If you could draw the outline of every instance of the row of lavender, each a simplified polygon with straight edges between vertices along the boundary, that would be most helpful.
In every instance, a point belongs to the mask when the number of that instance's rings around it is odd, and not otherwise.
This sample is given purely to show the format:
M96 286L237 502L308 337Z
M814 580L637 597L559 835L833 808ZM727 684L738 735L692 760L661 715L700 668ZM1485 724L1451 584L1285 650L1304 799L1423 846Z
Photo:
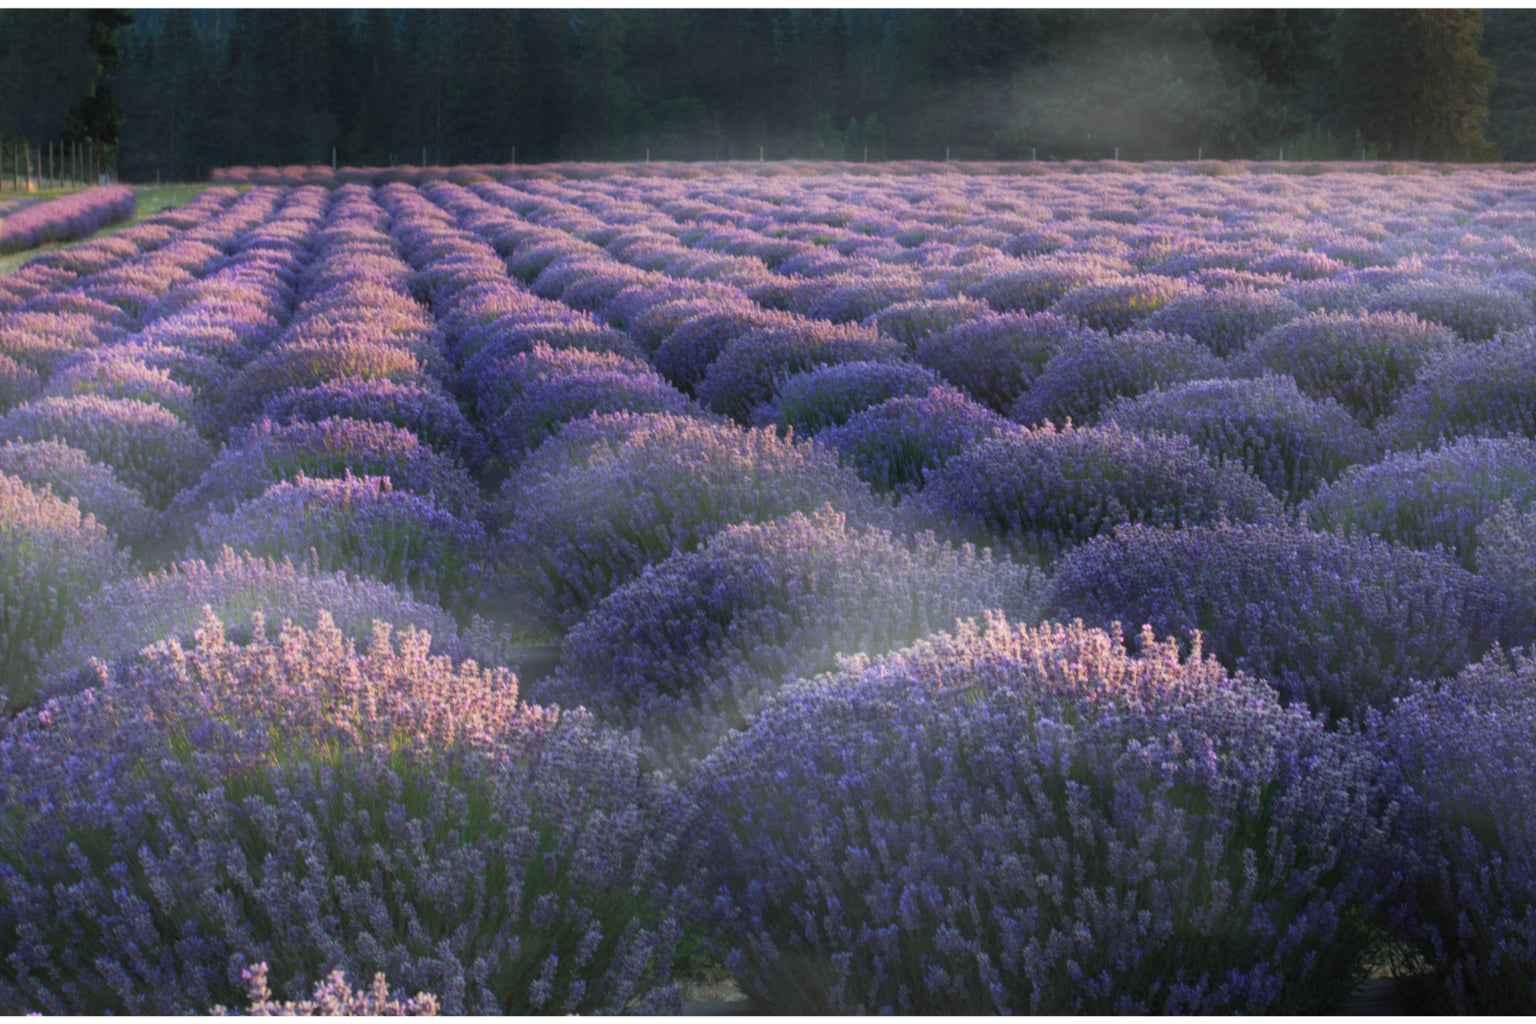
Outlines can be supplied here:
M30 204L13 211L0 211L0 253L21 251L49 242L70 241L90 235L104 227L133 217L137 202L132 190L124 186L86 190L41 203Z
M13 461L60 491L89 472L138 484L141 564L187 543L210 559L135 578L105 532L73 515L70 543L31 547L14 592L55 602L11 636L27 685L63 695L16 720L9 767L37 788L13 790L12 849L59 849L75 895L61 902L50 875L7 874L26 968L6 981L16 1006L202 1007L237 993L240 955L272 961L297 993L338 965L442 992L447 1007L619 1007L665 971L677 917L712 920L744 985L777 1008L1315 1009L1341 996L1385 907L1462 1000L1526 999L1531 958L1500 952L1500 928L1518 929L1519 870L1496 893L1456 891L1494 852L1519 865L1530 851L1488 773L1520 769L1518 747L1472 772L1425 757L1447 728L1490 729L1478 702L1498 701L1500 727L1524 720L1516 664L1493 658L1438 695L1412 682L1456 674L1493 643L1529 640L1529 607L1498 593L1532 536L1515 505L1531 456L1519 439L1479 438L1382 459L1389 421L1439 365L1523 337L1530 281L1511 274L1528 224L1508 183L1489 175L1442 198L1473 228L1424 262L1434 224L1408 218L1360 246L1392 273L1356 272L1298 240L1297 199L1161 180L1116 189L884 186L833 178L784 194L750 181L686 192L660 182L248 192L181 243L137 257L100 248L8 278L19 406L0 423ZM428 628L440 652L505 660L482 614L528 616L566 631L562 669L532 696L637 732L622 740L581 713L518 708L510 677L430 662L423 641L368 635L371 619ZM1138 659L1095 630L988 625L781 695L782 682L836 667L839 653L878 654L997 608L1017 620L1153 621L1159 635L1199 628L1223 668L1144 638ZM1287 517L1296 506L1345 530L1375 517L1402 545L1318 533ZM1503 402L1447 421L1498 435L1523 406L1517 379ZM70 507L17 483L17 521L69 518ZM221 616L189 653L141 644L191 630L205 601ZM1353 206L1403 204L1400 193L1329 184ZM1430 288L1440 327L1402 312L1429 276ZM1233 203L1229 239L1184 237ZM415 834L405 861L367 853L373 843ZM464 466L491 480L512 473L488 506ZM255 613L304 625L269 641ZM166 774L131 772L170 740ZM208 818L210 784L242 797ZM1325 730L1304 708L1370 726ZM1476 922L1458 934L1432 916L1450 909ZM300 569L216 549L305 558ZM1456 519L1469 496L1495 528ZM421 921L413 891L450 903ZM1493 307L1488 333L1454 316ZM161 811L178 825L139 849ZM1451 536L1465 567L1427 548ZM1213 273L1151 265L1173 254ZM1465 818L1504 826L1464 839ZM1493 231L1498 271L1477 265ZM995 556L938 539L983 541ZM319 841L329 858L292 860Z

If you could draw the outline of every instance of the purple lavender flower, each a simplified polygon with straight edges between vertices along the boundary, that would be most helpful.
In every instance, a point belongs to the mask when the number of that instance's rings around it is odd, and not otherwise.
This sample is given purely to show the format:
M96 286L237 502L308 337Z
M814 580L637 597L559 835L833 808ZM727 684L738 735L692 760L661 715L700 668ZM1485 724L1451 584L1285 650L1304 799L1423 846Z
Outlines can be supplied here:
M1041 582L1039 574L966 548L956 550L926 534L908 543L883 530L849 531L845 517L826 507L809 517L797 512L769 524L729 527L696 552L672 556L610 594L564 640L560 669L536 687L540 702L590 707L603 719L626 729L640 729L651 759L682 770L705 755L730 729L744 728L778 685L833 668L839 653L890 651L959 619L999 607L1028 620Z
M461 459L472 473L482 470L492 455L483 436L470 425L461 409L441 388L418 383L344 377L308 387L292 388L269 398L260 415L279 423L303 420L318 422L332 416L391 423L415 434L419 439L451 458Z
M1448 327L1464 340L1471 342L1487 341L1499 334L1522 330L1536 324L1536 315L1525 297L1515 292L1473 280L1453 280L1416 280L1390 287L1378 294L1369 304L1369 309L1390 311L1398 310L1418 315L1421 319Z
M1338 533L1375 535L1402 545L1424 549L1439 547L1469 570L1476 566L1477 528L1503 501L1513 501L1520 511L1536 502L1536 441L1524 438L1483 438L1467 437L1433 451L1392 453L1375 465L1353 467L1319 490L1301 506L1313 525Z
M383 970L408 990L436 992L446 1013L615 1012L666 984L678 935L666 872L676 841L677 796L641 770L629 741L593 728L587 715L520 703L515 676L429 656L428 637L410 629L397 638L381 623L362 653L323 615L313 632L290 626L270 640L261 629L244 646L228 643L220 620L206 616L190 649L172 640L147 649L88 690L59 697L9 723L0 747L0 881L7 894L6 964L0 967L0 1005L9 1011L193 1013L241 994L250 960L268 964L279 997L302 997L331 969L357 976Z
M1000 312L1040 312L1075 288L1119 279L1129 267L1112 260L1079 254L1067 255L1059 253L1024 262L1011 269L1001 270L983 278L966 289L966 296L986 301L991 308Z
M6 612L0 634L0 709L13 710L30 702L41 657L58 643L80 602L104 584L127 573L129 562L106 529L89 514L82 516L77 503L54 496L46 486L36 489L0 470L0 599Z
M692 395L714 361L731 342L760 328L793 324L797 319L790 314L769 312L750 305L713 311L682 321L656 348L652 359L656 370L683 392Z
M93 460L108 465L122 481L137 489L152 508L165 508L178 493L195 482L214 457L212 451L194 429L165 408L150 403L89 395L66 397L41 397L16 408L0 418L0 439L27 441L59 440L86 453Z
M1193 338L1150 331L1130 331L1116 335L1092 337L1075 346L1062 346L1045 364L1008 411L1009 417L1028 426L1045 421L1086 423L1098 419L1103 409L1118 398L1137 395L1157 387L1229 376L1226 364Z
M1022 556L1048 558L1123 523L1198 524L1229 516L1241 521L1267 521L1278 517L1281 505L1259 481L1238 465L1211 463L1187 437L1152 434L1140 437L1115 426L1058 429L1049 423L984 440L951 459L942 471L932 475L917 501L941 522L952 524L977 545L995 545Z
M1388 850L1390 867L1407 881L1407 895L1387 908L1390 934L1405 946L1414 969L1428 974L1414 993L1438 1013L1524 1014L1536 999L1536 842L1536 793L1532 787L1530 738L1536 733L1536 666L1529 652L1495 652L1442 685L1420 684L1388 714L1373 718L1370 731L1382 744L1384 758L1401 773L1402 821Z
M137 206L133 191L127 187L115 186L91 189L27 207L4 218L0 223L0 252L12 252L31 248L50 241L67 241L90 235L105 226L132 217Z
M1091 328L1117 334L1129 330L1169 303L1202 292L1198 287L1182 280L1147 274L1121 279L1081 285L1073 288L1049 306L1049 311L1060 316L1076 318Z
M424 496L394 489L388 476L346 476L340 479L311 479L300 473L295 478L274 483L257 497L241 503L230 513L215 513L197 528L202 549L208 553L223 545L261 556L299 558L315 551L320 571L341 571L403 585L419 597L433 601L462 618L475 610L485 588L486 565L496 562L483 526L473 520L461 521Z
M844 465L850 466L879 493L913 494L922 489L927 479L962 451L984 439L1015 430L1017 425L948 388L937 388L919 396L896 397L852 415L843 425L822 431L817 437L818 441L837 451Z
M436 604L415 600L399 588L375 579L321 570L316 554L307 552L296 562L239 554L225 544L216 558L181 561L154 572L106 584L83 602L56 646L43 660L38 689L45 696L76 691L100 681L91 663L94 658L113 668L123 666L142 648L172 637L191 647L207 607L223 622L231 642L246 643L253 637L257 616L276 626L290 621L306 629L315 629L321 613L329 614L342 633L362 644L372 636L375 621L382 621L401 633L411 627L431 636L433 654L475 659L485 667L509 663L490 636L462 634L453 618Z
M387 423L333 417L314 423L299 421L281 425L264 418L234 436L197 483L177 496L164 515L165 527L184 531L212 512L230 513L239 504L260 495L270 484L304 474L311 477L340 477L346 474L388 476L396 489L429 496L451 514L468 520L476 517L482 504L477 486L457 463L433 450L409 430Z
M1145 329L1189 336L1202 343L1218 356L1227 357L1242 349L1253 339L1276 327L1305 316L1305 310L1295 302L1273 291L1248 288L1219 288L1177 298L1158 309L1142 322Z
M839 672L784 689L748 730L734 735L704 763L691 789L701 808L692 832L702 861L697 886L732 945L727 961L742 990L773 1013L941 1013L1326 1012L1342 1003L1354 981L1376 893L1372 868L1385 840L1380 761L1354 737L1326 732L1305 710L1280 707L1267 687L1143 634L1139 656L1129 657L1120 636L1051 622L1030 630L993 615L879 660L853 659Z
M977 317L918 342L916 360L934 369L978 401L1004 414L1037 376L1052 356L1065 349L1076 349L1097 335L1078 321L1048 313L1012 313Z
M771 430L752 430L667 414L652 414L620 441L593 440L580 458L535 480L523 479L504 541L517 560L509 567L522 602L543 622L569 627L602 598L642 570L676 552L693 551L721 529L744 522L763 522L795 511L810 512L828 501L858 526L890 525L889 515L852 471L839 467L831 450L781 439Z
M1212 460L1229 459L1239 462L1282 500L1294 504L1351 466L1373 461L1377 456L1376 438L1330 398L1320 402L1303 395L1289 376L1266 374L1260 378L1199 380L1155 389L1137 396L1121 398L1106 408L1101 417L1139 435L1154 432L1188 435Z
M1391 415L1378 424L1377 431L1388 445L1402 450L1433 443L1439 438L1467 436L1501 437L1512 433L1536 439L1536 331L1527 330L1483 343L1443 352L1422 366L1412 386L1405 391Z
M870 315L864 322L865 326L875 326L881 334L899 341L914 353L926 338L949 331L963 323L989 315L991 310L984 301L959 297L922 299L892 304Z
M1454 349L1461 343L1449 329L1423 321L1408 313L1317 314L1277 327L1251 342L1232 364L1237 375L1257 376L1264 370L1292 375L1302 392L1316 399L1334 398L1368 427L1388 413L1431 359Z
M782 433L791 430L810 437L825 428L840 425L857 412L901 395L922 396L934 389L943 389L947 386L932 370L908 363L856 361L809 370L787 378L780 384L774 398L753 412L753 421L758 426L775 425Z
M1462 569L1442 553L1414 551L1371 538L1345 539L1293 525L1223 523L1174 529L1135 525L1101 536L1058 561L1044 607L1047 614L1107 626L1110 622L1149 623L1157 635L1189 636L1196 630L1215 656L1234 671L1247 671L1274 685L1287 702L1300 702L1336 718L1362 719L1367 707L1385 708L1415 678L1433 678L1452 673L1487 650L1499 637L1505 601L1487 582Z
M316 987L310 999L280 1003L274 999L267 983L268 965L262 961L248 971L242 971L242 979L249 981L249 1016L437 1016L440 1003L435 995L420 992L407 1000L392 995L384 972L376 972L371 988L366 991L354 991L346 980L345 971L334 971ZM210 1016L228 1016L232 1014L222 1004L209 1010Z
M872 331L852 325L833 325L825 321L803 320L796 323L759 328L730 342L712 363L697 387L697 397L704 406L744 423L750 421L753 409L772 398L783 379L820 366L860 361L896 362L905 356L905 347Z

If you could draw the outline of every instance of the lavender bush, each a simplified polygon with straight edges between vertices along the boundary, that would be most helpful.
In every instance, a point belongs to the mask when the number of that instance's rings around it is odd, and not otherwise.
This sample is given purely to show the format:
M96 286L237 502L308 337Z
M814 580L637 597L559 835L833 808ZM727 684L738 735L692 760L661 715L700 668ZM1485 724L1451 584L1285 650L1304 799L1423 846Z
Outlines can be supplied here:
M375 621L382 621L399 633L413 627L431 636L431 653L459 659L472 658L485 667L509 664L509 652L498 646L483 625L473 623L461 632L454 619L434 603L423 602L380 580L322 571L316 552L296 560L238 554L226 544L215 558L180 561L157 571L106 584L83 602L58 643L43 659L37 688L44 696L76 691L99 682L100 674L90 663L97 659L111 668L121 668L141 649L172 637L191 647L207 607L220 619L231 642L249 643L258 616L276 627L288 622L313 631L324 611L344 635L362 644L372 636Z
M279 481L228 513L215 513L197 528L202 550L212 552L222 544L258 555L301 558L314 551L323 571L342 571L407 586L412 593L464 618L475 609L485 587L485 564L496 561L482 524L458 519L425 496L395 489L389 476L352 476L349 471L342 479L310 479L300 472L294 479Z
M269 398L261 414L279 424L298 420L316 422L335 417L390 423L412 433L445 456L462 460L472 473L482 470L491 456L486 440L468 421L460 407L442 389L434 385L345 377L304 388L292 388Z
M111 398L135 400L154 404L166 409L195 429L206 427L210 418L191 387L172 378L168 370L152 366L130 356L118 356L113 348L92 353L92 358L66 364L53 374L41 393L45 397L67 397L90 394Z
M485 431L498 454L510 467L515 465L568 422L600 413L618 412L687 414L698 409L688 398L655 373L629 369L582 370L530 380L521 394Z
M651 414L619 440L591 439L580 459L534 479L524 478L505 537L506 550L517 554L508 571L530 613L548 624L569 628L603 597L644 569L676 552L691 552L720 530L744 522L762 522L797 511L810 512L829 502L859 525L885 525L885 512L862 482L826 448L779 439L772 430L752 430L667 414Z
M1294 504L1349 467L1372 461L1376 456L1376 438L1332 399L1317 401L1302 394L1291 377L1266 373L1259 378L1198 380L1155 389L1137 396L1121 398L1105 409L1101 417L1139 435L1154 432L1188 435L1212 460L1228 459L1239 462L1281 499Z
M752 417L757 426L775 425L782 433L791 430L805 436L814 435L825 428L841 425L858 412L897 396L921 396L936 388L944 388L945 384L932 370L908 363L856 361L837 364L799 373L787 378L779 385L773 398L755 410Z
M803 321L788 313L774 313L751 306L714 311L688 319L679 324L656 349L653 359L655 369L686 394L694 394L710 367L724 349L735 340L761 328L792 325Z
M1532 785L1530 742L1536 731L1536 661L1528 652L1494 652L1443 686L1419 685L1388 713L1373 719L1372 732L1381 738L1385 758L1401 773L1404 816L1389 851L1393 868L1409 880L1408 898L1394 902L1387 915L1391 933L1408 948L1401 969L1429 975L1415 978L1412 993L1434 1012L1466 1014L1522 1014L1536 1001L1536 792Z
M1334 398L1367 426L1386 415L1412 385L1423 366L1434 357L1454 349L1459 343L1455 334L1441 325L1427 323L1408 313L1317 313L1275 328L1255 340L1234 360L1234 368L1240 375L1257 376L1264 370L1292 375L1303 393L1316 399Z
M1421 319L1448 327L1464 340L1474 343L1489 340L1499 334L1521 330L1532 326L1536 319L1529 301L1517 292L1473 280L1415 280L1388 287L1369 302L1369 309L1389 311L1398 310L1417 315Z
M1048 422L1039 427L1015 431L979 442L956 456L927 483L919 502L941 523L949 524L978 545L998 544L1018 555L1046 559L1125 522L1202 524L1225 514L1241 521L1274 519L1281 505L1254 476L1233 463L1213 464L1183 436L1135 435L1115 426L1058 429Z
M377 341L328 339L322 340L288 341L269 349L242 369L229 383L222 416L229 429L242 426L254 419L269 399L291 388L315 386L343 378L355 378L427 385L430 379L425 373L422 361L407 349Z
M149 537L154 516L137 490L122 483L110 467L92 460L85 452L54 440L28 442L8 441L0 445L0 472L16 478L37 490L48 488L57 497L77 503L81 512L92 516L123 543L134 547Z
M682 772L703 756L732 729L744 728L779 685L832 668L839 653L887 651L994 607L1026 619L1033 615L1040 577L1027 569L937 542L930 533L907 542L879 529L849 530L844 516L826 507L808 517L797 512L768 524L728 527L696 552L671 556L604 598L564 639L560 668L534 690L540 702L595 708L600 717L626 730L639 729L651 760Z
M1124 279L1077 286L1050 305L1049 311L1057 315L1078 319L1091 328L1117 334L1128 330L1170 303L1202 291L1186 281L1146 273Z
M114 186L91 189L29 206L8 215L0 222L0 252L15 252L53 241L67 241L87 236L110 224L131 218L137 208L133 191L126 187Z
M1453 438L1468 435L1497 437L1513 433L1536 439L1536 331L1526 331L1500 337L1492 341L1444 353L1424 366L1393 412L1376 427L1386 444L1403 450L1432 443L1441 437Z
M520 704L514 676L428 656L428 637L412 630L396 640L382 624L362 653L323 616L314 632L293 627L234 646L210 615L190 650L173 641L148 648L93 689L55 699L8 724L0 751L0 951L0 1004L10 1012L183 1014L235 1000L251 960L269 963L279 997L301 997L333 969L360 976L383 970L405 988L437 992L447 1014L618 1011L667 980L676 935L663 868L670 861L675 795L640 771L629 743L594 729L583 714Z
M1096 539L1060 559L1043 607L1048 615L1097 623L1149 623L1156 635L1184 637L1197 629L1212 654L1234 671L1247 671L1274 685L1288 703L1302 703L1335 719L1362 719L1368 707L1384 708L1415 679L1432 679L1455 672L1498 641L1506 603L1495 589L1439 553L1410 550L1372 538L1342 539L1297 524L1221 524L1173 529L1134 525Z
M862 361L898 361L905 353L905 348L873 331L850 324L834 325L824 321L803 320L795 323L756 330L732 341L711 364L697 387L697 397L704 406L744 423L749 422L754 408L772 398L783 378L821 366Z
M77 504L56 497L46 488L34 489L16 477L0 472L0 608L4 612L0 638L0 711L24 706L31 700L42 656L57 644L80 604L101 586L126 573L129 562L105 528L88 515L82 515Z
M194 429L168 410L149 403L89 395L65 397L41 397L16 408L0 418L0 439L27 441L59 440L86 453L93 460L108 465L123 482L137 489L152 508L165 508L176 495L195 481L212 460L212 450Z
M1049 622L1034 630L993 615L879 660L853 659L842 671L785 689L749 730L732 737L703 765L692 789L699 803L700 892L711 896L721 929L732 938L728 963L741 988L774 1013L1141 1013L1326 1012L1342 1004L1356 976L1376 894L1372 865L1384 841L1380 762L1353 737L1330 733L1303 710L1278 706L1268 688L1145 634L1134 658L1117 635Z
M1191 336L1219 356L1228 357L1242 350L1250 341L1279 326L1304 317L1307 312L1295 302L1273 291L1247 288L1215 288L1176 298L1157 309L1141 325L1148 330Z
M1302 505L1311 523L1334 532L1377 535L1402 545L1426 549L1440 547L1470 570L1475 566L1478 527L1503 501L1513 501L1521 511L1536 501L1536 441L1524 438L1468 438L1429 452L1394 453L1375 465L1353 467L1322 488Z
M923 489L926 480L962 451L984 439L1017 430L1016 425L983 406L948 388L935 388L922 395L896 397L850 416L845 424L822 431L816 439L837 452L844 464L850 467L878 493L912 494Z
M1191 337L1146 331L1130 331L1112 336L1097 336L1071 348L1065 347L1053 355L1008 411L1010 418L1029 426L1048 420L1060 422L1070 419L1083 424L1097 419L1102 409L1118 397L1138 395L1155 387L1228 376L1227 365Z
M1015 313L977 317L917 343L916 359L997 412L1005 413L1029 386L1051 358L1059 352L1079 348L1097 335L1077 321L1047 313Z
M865 322L866 326L876 327L882 335L900 342L914 352L925 338L951 330L964 322L985 316L992 312L985 302L963 297L937 299L923 299L892 304L871 315Z
M388 476L396 489L428 496L450 513L462 519L477 519L484 507L478 486L460 465L424 444L411 432L392 424L333 417L314 423L297 421L281 425L264 418L235 435L196 484L179 493L157 522L156 533L168 538L185 538L210 514L231 512L241 503L259 496L270 484L304 475L331 479L348 474Z

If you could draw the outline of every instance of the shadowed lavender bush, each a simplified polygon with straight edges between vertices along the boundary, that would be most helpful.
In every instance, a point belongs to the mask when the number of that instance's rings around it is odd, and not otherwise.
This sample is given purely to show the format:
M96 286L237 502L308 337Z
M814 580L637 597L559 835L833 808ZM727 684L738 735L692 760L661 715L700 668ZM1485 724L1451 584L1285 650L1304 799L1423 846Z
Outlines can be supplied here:
M825 428L841 425L858 412L897 396L921 396L936 388L947 388L945 382L930 369L908 363L858 361L828 366L796 374L783 380L772 400L754 410L753 419L757 426L775 425L783 433L790 430L805 436L814 435Z
M699 402L710 409L747 424L755 407L771 399L784 378L822 366L861 361L896 362L905 356L905 347L871 330L851 324L832 324L825 321L799 320L795 323L758 329L731 341L711 364L696 389Z
M1367 707L1386 707L1414 678L1431 679L1450 674L1481 655L1499 638L1505 603L1495 589L1439 553L1416 551L1369 538L1347 540L1294 525L1221 523L1173 530L1136 525L1096 539L1060 559L1044 603L1045 614L1108 626L1110 622L1149 623L1157 635L1187 636L1197 629L1212 654L1233 670L1247 671L1274 685L1287 702L1301 702L1334 718L1362 718Z
M155 572L107 584L84 601L56 647L43 660L38 690L45 697L99 683L99 673L90 666L94 658L116 669L144 647L172 637L191 647L207 607L224 623L227 638L239 644L250 641L257 615L275 626L288 622L314 630L323 611L344 635L363 644L372 636L374 621L381 621L402 633L411 626L432 636L431 652L457 659L472 658L485 667L508 664L508 653L490 641L483 628L461 634L453 618L434 603L424 603L381 581L321 570L315 553L298 560L264 558L236 552L226 544L216 559L182 561Z
M1052 304L1048 310L1059 316L1076 318L1091 328L1112 333L1120 333L1128 330L1171 302L1203 292L1198 287L1182 280L1149 274L1124 279L1083 285L1072 289Z
M529 351L505 354L488 350L467 363L460 377L460 392L472 401L475 413L482 423L492 423L524 400L530 388L545 380L582 373L621 373L637 377L655 378L655 371L640 358L576 348L570 349L553 348L541 342L535 342Z
M849 466L878 493L912 494L922 489L928 477L943 468L956 454L984 439L1017 430L1017 425L949 388L935 388L922 395L896 397L853 415L842 425L818 433L818 441L837 451L844 465Z
M496 561L484 528L479 522L459 520L428 497L394 489L389 476L352 476L349 472L343 479L311 479L300 472L295 478L274 483L257 497L241 503L231 513L213 513L197 530L203 550L212 552L222 544L257 555L303 558L306 552L315 552L319 570L346 572L408 587L414 595L435 602L461 618L475 609L485 587L486 564Z
M13 409L0 419L0 439L27 441L58 440L84 452L93 460L108 465L121 481L137 489L152 508L165 508L177 494L195 482L212 460L213 452L195 430L167 409L145 402L88 395L39 398Z
M1390 849L1394 868L1410 881L1408 898L1394 902L1387 914L1391 933L1408 947L1403 970L1430 974L1413 980L1412 995L1432 1012L1467 1014L1525 1014L1536 1001L1536 788L1533 784L1531 742L1536 730L1536 657L1527 652L1494 652L1442 687L1420 684L1389 713L1373 720L1371 732L1383 743L1385 757L1402 773L1404 816Z
M1506 501L1483 520L1476 528L1475 561L1477 572L1505 595L1507 602L1505 644L1512 646L1529 646L1536 642L1536 574L1531 571L1536 562L1536 508L1518 513L1513 503Z
M1477 527L1505 500L1513 501L1521 511L1536 501L1536 440L1512 438L1463 438L1434 451L1391 454L1375 465L1352 467L1334 481L1323 486L1301 506L1313 525L1341 534L1378 535L1392 542L1423 549L1441 547L1470 571L1476 563Z
M991 311L985 302L963 297L939 299L925 299L893 304L873 314L864 322L865 326L876 327L882 335L900 342L913 352L925 338L952 330L962 323L988 315Z
M4 354L0 354L0 412L6 411L29 400L42 389L42 379L37 371Z
M1291 375L1302 392L1315 399L1333 398L1368 427L1387 414L1413 383L1427 362L1461 344L1454 333L1440 325L1427 323L1408 313L1316 313L1276 328L1255 339L1234 359L1233 368L1238 375L1257 376L1264 370Z
M334 417L315 423L296 421L282 426L264 418L234 437L195 486L180 494L162 517L162 527L173 532L188 529L211 513L228 513L241 503L259 496L269 485L301 475L334 479L348 474L388 476L396 489L428 496L453 515L465 519L476 518L482 506L478 487L460 465L424 444L414 434L393 424Z
M297 420L319 422L332 416L390 423L409 431L444 455L462 460L472 473L480 471L491 457L485 438L471 426L460 407L437 385L343 378L309 387L290 389L267 400L261 415L280 424Z
M1401 311L1417 315L1423 320L1444 325L1468 342L1488 341L1497 335L1530 327L1536 319L1529 301L1517 292L1473 280L1415 280L1389 287L1371 299L1368 308L1378 311Z
M578 370L529 380L521 394L485 431L500 457L510 466L514 466L568 422L597 414L617 412L688 414L698 409L690 399L653 372L627 367L623 369Z
M787 682L834 668L838 654L887 651L995 607L1025 619L1033 615L1040 577L1031 570L937 542L931 533L906 542L881 529L848 530L845 517L826 507L809 517L797 512L769 524L728 527L696 552L671 556L607 596L565 637L559 670L538 684L534 695L540 702L594 708L600 717L627 730L638 729L652 762L685 772L732 729L744 728L775 689Z
M424 992L407 999L391 993L384 971L376 973L371 988L366 991L354 991L346 980L345 971L334 971L316 987L310 999L280 1003L274 999L267 982L268 964L262 962L247 970L242 970L241 978L249 983L247 1016L437 1016L440 1004L436 996ZM208 1011L211 1016L235 1016L221 1004Z
M1273 291L1248 288L1219 288L1176 298L1155 311L1141 325L1149 330L1191 336L1220 357L1227 357L1243 349L1253 339L1280 325L1303 318L1307 313L1300 305Z
M1453 438L1468 435L1498 437L1513 433L1536 439L1536 331L1526 331L1445 353L1423 367L1390 416L1376 427L1386 444L1402 449L1431 444L1441 437Z
M91 460L86 453L57 440L29 442L9 441L0 446L0 472L15 477L38 491L47 486L58 498L76 501L82 513L92 515L124 544L137 545L149 536L154 516L137 490L122 483L108 466Z
M693 551L721 529L744 522L762 522L797 511L810 512L829 502L858 526L887 525L889 514L852 471L838 466L834 452L819 446L779 439L771 429L756 430L665 414L651 414L621 439L593 438L575 461L519 482L513 517L505 535L506 551L515 555L508 582L530 613L547 624L569 629L607 594L672 553Z
M1190 337L1149 331L1131 331L1111 336L1097 336L1054 354L1007 412L1011 419L1026 425L1071 419L1082 424L1096 420L1103 408L1122 396L1134 396L1157 387L1228 376L1227 364Z
M404 988L437 992L446 1013L615 1012L667 980L677 935L662 872L670 861L675 795L641 771L629 742L594 729L584 714L523 705L511 673L429 657L427 636L410 630L396 640L382 624L363 654L323 616L318 627L230 645L217 618L206 619L191 650L170 642L150 647L92 689L55 699L9 724L0 752L0 1004L9 1012L186 1014L236 999L250 960L269 963L279 997L302 997L332 969L358 976L384 970Z
M917 343L916 357L920 363L934 369L978 401L1004 414L1037 376L1049 360L1060 351L1079 347L1098 335L1077 321L1047 313L1012 313L974 318Z
M100 347L103 334L115 336L117 329L83 314L51 314L11 312L0 316L0 353L46 378L61 364L70 359L75 353Z
M751 304L738 308L729 308L709 312L683 321L656 348L652 359L656 370L685 393L692 395L714 361L731 342L757 329L772 326L787 326L801 321L791 314L764 310Z
M777 1013L1326 1013L1342 1004L1358 974L1375 893L1372 863L1383 845L1380 762L1352 736L1330 733L1302 709L1280 707L1267 687L1197 655L1182 662L1174 645L1143 634L1140 654L1129 657L1120 636L1073 626L1015 627L998 614L880 659L854 658L840 672L785 688L749 730L729 738L702 766L691 788L698 802L699 893L712 899L721 932L733 936L728 964L745 993Z
M566 312L533 318L523 313L508 314L483 327L474 328L466 332L452 353L456 362L467 368L489 359L503 359L530 351L539 343L555 349L577 349L615 354L634 359L642 358L642 353L628 334L598 324L588 319L575 317Z
M1228 459L1239 462L1282 500L1293 503L1306 497L1323 481L1329 480L1353 465L1372 461L1377 455L1375 437L1332 399L1318 402L1300 393L1292 377L1268 374L1258 378L1199 380L1120 399L1105 409L1101 417L1139 435L1154 432L1183 434L1191 438L1212 460Z
M33 694L41 657L57 644L81 602L103 585L127 573L130 562L106 530L89 515L82 515L77 504L56 497L46 488L34 489L16 477L0 472L0 614L0 711L27 705Z
M995 544L1022 557L1049 559L1122 523L1191 524L1211 522L1224 515L1243 521L1275 519L1282 505L1252 474L1232 463L1213 464L1184 436L1136 435L1111 424L1101 427L1056 429L1051 423L983 440L955 457L929 481L917 502L940 522L957 527L963 536L981 546Z

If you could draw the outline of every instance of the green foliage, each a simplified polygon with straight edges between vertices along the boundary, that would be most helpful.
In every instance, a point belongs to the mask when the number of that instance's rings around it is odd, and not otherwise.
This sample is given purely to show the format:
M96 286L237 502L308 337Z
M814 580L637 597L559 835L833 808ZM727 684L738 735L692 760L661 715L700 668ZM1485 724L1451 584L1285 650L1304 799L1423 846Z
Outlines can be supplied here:
M1483 14L1477 10L1410 10L1359 9L1344 12L1337 23L1334 44L1337 60L1336 110L1342 125L1383 146L1391 158L1401 160L1444 159L1479 160L1497 159L1497 147L1486 138L1489 94L1494 77L1493 64L1478 52L1484 31Z

